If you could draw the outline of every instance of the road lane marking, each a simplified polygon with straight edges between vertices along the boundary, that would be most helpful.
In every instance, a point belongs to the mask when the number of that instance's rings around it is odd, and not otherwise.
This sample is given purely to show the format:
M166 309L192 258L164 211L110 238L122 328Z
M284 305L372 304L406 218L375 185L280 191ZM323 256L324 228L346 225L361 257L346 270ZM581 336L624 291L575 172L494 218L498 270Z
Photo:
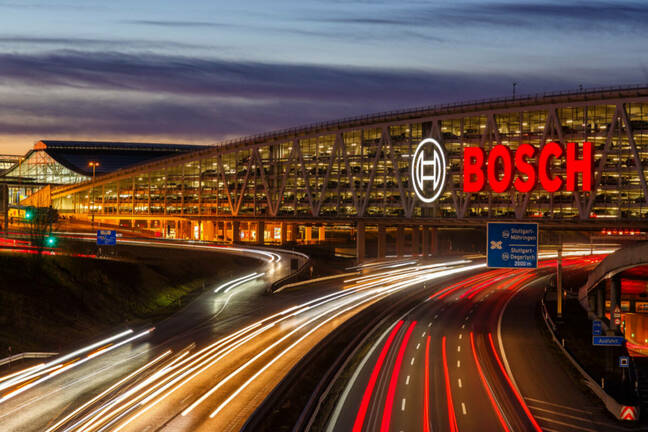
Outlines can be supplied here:
M460 377L458 380L458 387L461 388L462 388L462 381Z
M429 322L428 327L431 327L432 323L433 322Z
M424 331L421 336L422 337L424 337L426 333L425 331Z
M461 347L459 344L457 347L457 352L460 352L461 351Z
M461 328L464 329L465 329L465 324L462 324Z
M404 411L405 411L406 401L405 397L404 399L403 397L401 405L401 410Z
M457 366L458 368L461 367L461 364L460 360L457 360Z
M536 416L537 419L552 423L560 424L561 425L576 429L582 430L588 432L597 432L596 430L583 427L559 421L549 418L542 417Z
M382 432L387 432L389 429L392 413L393 404L396 391L397 382L404 354L411 335L418 321L412 321L405 334L398 350L398 352L391 374L387 391L387 395L384 406L380 430Z
M579 412L590 415L592 414L591 411L587 411L570 407L570 406L563 405L536 399L529 397L525 397L524 399L534 402L539 403L555 406L556 407L568 409L574 411Z
M438 318L438 314L435 314L434 319L436 320Z
M460 332L459 337L460 341L462 339L462 335Z
M410 380L410 376L409 374L406 378L406 385L409 385Z
M413 365L415 360L415 359L413 356L411 360L411 365Z
M461 406L463 415L466 415L467 413L466 407L463 401L461 404Z
M416 348L418 351L420 347L420 343L418 343L416 347Z

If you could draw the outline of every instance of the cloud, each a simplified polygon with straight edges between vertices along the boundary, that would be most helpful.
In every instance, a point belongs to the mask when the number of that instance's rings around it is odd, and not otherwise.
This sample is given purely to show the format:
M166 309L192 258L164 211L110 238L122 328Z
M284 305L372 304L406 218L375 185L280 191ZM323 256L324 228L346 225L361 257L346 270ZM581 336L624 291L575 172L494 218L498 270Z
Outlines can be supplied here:
M346 117L433 104L499 96L510 94L512 78L504 74L464 73L456 71L426 71L406 69L365 68L316 65L251 62L145 54L132 55L109 52L58 51L49 53L21 54L0 54L0 135L33 136L34 140L50 138L82 138L130 139L134 136L155 140L215 142L225 137L246 135ZM519 93L572 88L578 85L576 78L521 76L514 77L520 82ZM586 85L600 84L596 82L579 81Z
M124 21L129 24L144 25L160 27L179 27L183 28L202 27L231 27L232 25L223 23L204 21L181 21L159 20L131 20L129 21Z
M181 49L192 48L203 49L207 46L174 41L134 39L111 39L89 38L63 37L35 37L12 35L0 35L0 46L5 45L11 47L13 51L17 47L23 45L33 47L47 47L51 49L53 46L65 49L95 49L99 50L116 49L122 49L126 46L131 50L166 49L170 48Z
M548 29L564 32L581 31L610 31L612 26L616 31L627 31L646 32L645 24L648 20L648 3L624 0L616 1L594 1L563 2L559 1L516 2L490 1L468 2L450 2L443 4L416 2L404 2L397 8L365 8L369 13L360 15L345 11L345 15L329 14L323 17L319 16L312 20L347 25L369 26L382 25L386 26L441 27L474 28L500 26L502 30L507 28Z

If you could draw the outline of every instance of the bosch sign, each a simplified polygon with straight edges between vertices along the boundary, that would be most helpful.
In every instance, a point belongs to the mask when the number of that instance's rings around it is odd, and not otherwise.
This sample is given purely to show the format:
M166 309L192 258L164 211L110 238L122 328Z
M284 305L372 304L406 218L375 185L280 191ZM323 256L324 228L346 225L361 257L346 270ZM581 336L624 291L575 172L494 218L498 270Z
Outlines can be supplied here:
M533 191L539 184L546 192L555 192L564 187L568 191L576 191L578 184L578 175L582 175L582 186L581 191L591 191L592 187L593 163L593 147L591 142L584 142L581 150L576 143L567 143L566 152L561 144L554 142L549 142L538 152L534 146L529 144L521 144L514 153L505 145L495 145L488 154L480 147L468 147L464 149L463 162L464 171L463 176L463 192L478 192L483 191L487 183L493 192L500 193L508 191L512 186L519 192L524 193ZM565 163L565 178L551 173L551 169L554 159L564 159ZM535 162L530 161L535 158Z
M531 144L522 144L514 151L504 145L495 145L488 153L482 147L465 147L463 155L463 192L474 193L484 191L487 184L494 193L508 192L512 188L521 193L531 192L540 186L546 192L556 192L562 189L569 191L592 191L594 155L592 142L584 142L581 147L575 143L567 143L566 149L559 143L549 142L539 150ZM427 138L420 142L413 155L411 167L411 175L414 192L423 203L432 203L439 197L445 188L446 174L446 161L444 149L435 139ZM565 173L564 178L560 175L551 173L555 160L564 161ZM580 189L578 179L579 174L582 180Z

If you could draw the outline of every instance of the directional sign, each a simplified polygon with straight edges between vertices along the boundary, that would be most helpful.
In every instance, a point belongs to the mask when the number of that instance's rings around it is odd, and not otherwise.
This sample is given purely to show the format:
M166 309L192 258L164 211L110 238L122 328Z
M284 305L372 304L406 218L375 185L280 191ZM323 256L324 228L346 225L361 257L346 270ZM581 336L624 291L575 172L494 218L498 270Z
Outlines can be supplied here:
M627 356L619 356L619 367L622 368L629 368L629 357Z
M603 321L597 320L593 320L592 325L592 335L595 336L599 336L603 335L602 322Z
M538 224L534 223L488 223L487 234L487 266L493 268L537 268L538 246Z
M97 245L116 245L117 234L115 230L97 230Z
M594 346L623 346L625 338L621 336L593 336L592 342Z

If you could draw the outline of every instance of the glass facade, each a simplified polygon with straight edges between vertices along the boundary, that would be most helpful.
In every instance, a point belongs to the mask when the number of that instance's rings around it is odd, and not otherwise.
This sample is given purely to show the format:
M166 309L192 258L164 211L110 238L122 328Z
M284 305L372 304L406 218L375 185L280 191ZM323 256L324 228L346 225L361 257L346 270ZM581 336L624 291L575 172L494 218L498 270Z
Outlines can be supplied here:
M187 155L97 178L96 182L53 190L53 205L65 212L88 213L90 208L98 215L113 217L152 218L176 217L185 218L315 218L346 221L359 218L449 218L473 220L487 218L577 220L594 219L639 220L648 218L645 176L648 169L648 94L619 101L618 96L608 103L603 96L594 101L525 104L506 107L463 110L459 107L448 113L430 111L392 119L368 118L365 125L358 121L333 127L314 128L293 134L269 135L265 142L243 140L199 152L195 159ZM497 144L504 144L514 151L522 143L529 143L539 149L550 140L561 143L591 141L595 147L593 192L546 192L539 188L527 194L515 192L494 193L487 188L481 192L469 194L463 192L463 149L467 146L480 146L486 150ZM433 137L443 144L447 158L447 180L445 191L436 202L426 205L417 200L410 184L410 158L418 143L425 137ZM552 174L565 175L565 160L553 161ZM41 175L42 165L28 163L25 168Z

